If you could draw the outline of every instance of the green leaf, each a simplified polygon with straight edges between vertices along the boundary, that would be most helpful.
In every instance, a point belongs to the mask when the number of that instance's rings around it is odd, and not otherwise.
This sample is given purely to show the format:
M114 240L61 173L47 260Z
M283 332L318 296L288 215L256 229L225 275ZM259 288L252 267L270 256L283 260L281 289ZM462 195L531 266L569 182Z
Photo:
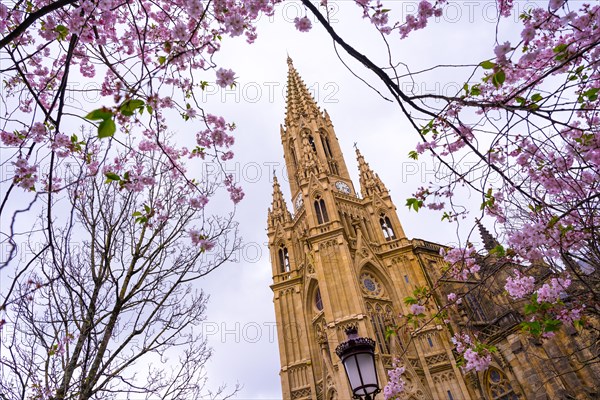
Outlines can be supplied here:
M588 99L591 101L593 101L597 100L598 96L598 92L600 91L600 88L592 88L581 94L584 96L589 98Z
M115 123L113 119L106 119L101 122L98 127L98 136L99 138L103 138L112 137L116 131L116 127Z
M524 313L527 315L533 314L537 312L539 307L538 306L537 304L536 304L529 303L524 306Z
M99 120L105 120L109 119L113 117L113 112L106 108L101 108L90 112L83 118L94 121Z
M417 212L419 211L419 207L420 209L423 205L423 201L415 198L410 198L408 199L407 200L406 205L410 210L411 208L413 209Z
M544 321L544 332L555 332L559 330L562 324L563 323L559 320L552 319L548 319Z
M487 60L480 63L480 66L484 69L493 69L496 65L496 64L489 60Z
M105 172L104 176L105 175L107 179L107 181L119 181L121 180L120 176L115 173L111 172Z
M142 213L138 211L136 211L131 215L134 217L142 216Z
M59 25L54 28L54 31L58 33L58 40L61 41L66 39L68 35L69 31L67 27L63 25Z
M535 103L536 103L542 100L543 98L541 94L540 93L536 93L531 97L531 101Z
M567 44L558 44L553 50L554 53L560 53L566 50L568 46Z
M499 257L504 257L506 253L504 247L501 245L499 244L493 248L490 252L490 253Z
M480 95L481 94L481 90L479 86L477 85L476 85L471 88L471 95L476 96Z
M394 328L395 327L389 326L386 328L385 335L385 339L388 340L391 338L389 337L396 335L396 332Z
M404 304L409 305L418 304L418 300L416 298L408 296L404 298Z
M493 82L494 86L499 87L504 83L505 79L505 72L502 70L498 70L492 77L492 84Z
M408 155L409 157L410 158L416 160L418 159L418 153L416 151L412 150L413 151L410 151Z
M137 109L143 109L144 104L146 103L142 100L136 99L130 99L125 101L120 105L119 110L124 116L132 116Z
M166 57L164 56L159 56L158 59L159 65L161 65L165 63L166 61Z
M542 328L540 322L536 321L532 321L534 322L523 322L521 325L522 329L527 332L535 336L539 336L542 332Z

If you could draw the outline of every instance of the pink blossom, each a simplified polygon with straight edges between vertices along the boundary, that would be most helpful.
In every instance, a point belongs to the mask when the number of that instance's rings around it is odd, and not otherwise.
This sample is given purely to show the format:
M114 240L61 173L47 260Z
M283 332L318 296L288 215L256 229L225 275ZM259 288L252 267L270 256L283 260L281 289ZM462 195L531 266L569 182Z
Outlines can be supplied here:
M187 25L181 22L178 22L174 27L172 31L172 36L174 40L185 41L190 37L189 29L188 29Z
M427 204L427 207L432 210L441 210L444 208L445 204L444 202L440 202L438 203L431 203Z
M31 127L30 132L31 137L35 143L41 143L47 133L46 127L40 122L35 122Z
M504 62L506 61L506 54L511 51L512 48L510 42L507 41L502 44L498 45L494 48L494 52L498 60Z
M533 27L529 26L528 26L521 32L521 36L524 41L526 44L530 42L535 36L535 30Z
M151 141L147 140L143 140L139 143L138 147L140 151L145 151L143 152L150 151L154 151L158 149L158 145L155 143Z
M37 171L37 165L30 166L26 159L20 158L15 162L11 162L16 167L13 179L13 182L19 186L25 189L31 190L35 190L35 184L38 180Z
M501 16L505 17L509 17L511 13L511 11L513 7L513 0L498 0L499 10Z
M511 297L518 299L523 298L529 295L533 292L534 288L535 279L531 276L522 276L519 271L515 269L513 272L515 275L515 277L508 277L506 280L505 288Z
M202 209L207 204L209 200L206 196L198 196L200 197L195 197L191 199L190 200L190 206L193 208L198 209Z
M551 11L555 11L562 7L566 1L567 0L549 0L549 8Z
M388 382L384 388L383 392L384 394L384 399L387 400L396 399L399 395L405 391L405 382L401 376L405 372L405 368L400 366L396 366L395 368L388 371Z
M200 247L201 251L210 251L215 245L214 241L209 240L207 237L196 230L190 230L189 233L193 244L199 247Z
M567 278L552 278L550 282L543 285L536 291L538 296L538 302L548 302L552 303L557 301L562 293L569 287L571 283L571 279Z
M8 8L5 4L1 3L0 4L0 32L4 32L6 30L8 19Z
M425 307L419 304L412 304L410 307L410 312L415 315L417 315L425 313L426 309Z
M464 367L465 371L469 371L473 369L478 372L486 370L489 366L492 360L492 359L490 354L481 354L469 348L464 352L463 356L466 362Z
M584 306L580 307L576 307L571 309L563 309L558 313L557 317L562 323L569 325L574 323L572 322L581 320L582 314L584 310Z
M467 348L472 345L472 341L470 337L470 336L465 333L457 333L451 338L451 342L456 346L457 353L464 353Z
M308 32L312 28L312 24L309 18L305 16L301 18L297 17L294 19L294 23L297 30L301 32Z
M217 77L217 81L216 82L218 86L223 87L223 88L234 84L235 77L235 73L230 69L224 70L226 69L220 68L216 73Z
M16 132L8 132L3 130L1 131L0 132L0 140L7 146L16 147L23 143L23 138L18 136L22 136Z
M472 247L466 248L453 248L444 254L445 261L450 264L449 273L453 278L464 281L468 280L470 275L478 273L481 267L477 264L476 253Z

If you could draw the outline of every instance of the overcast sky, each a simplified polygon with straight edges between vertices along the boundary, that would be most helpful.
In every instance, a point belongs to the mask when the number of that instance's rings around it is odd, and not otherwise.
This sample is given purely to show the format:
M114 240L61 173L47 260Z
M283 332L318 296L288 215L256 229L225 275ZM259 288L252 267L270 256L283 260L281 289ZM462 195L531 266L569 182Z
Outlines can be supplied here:
M297 32L293 25L293 17L305 15L301 4L287 1L279 7L272 18L264 17L259 24L259 39L250 47L241 40L225 40L222 51L216 59L220 66L233 68L239 78L236 90L212 90L204 95L209 109L236 123L236 159L227 166L245 188L246 197L236 210L244 245L236 261L221 268L204 281L203 288L211 294L207 321L203 328L215 352L207 367L211 386L225 383L231 386L238 382L244 386L237 399L281 399L279 372L280 368L271 288L272 276L267 245L266 226L267 209L271 202L273 168L279 177L290 210L291 201L283 164L283 152L280 141L279 126L283 121L285 110L286 55L290 54L296 68L314 94L318 104L329 112L351 175L357 188L359 184L353 143L357 142L366 160L389 188L408 238L416 237L445 244L456 244L456 227L440 221L440 212L409 212L404 205L415 189L435 179L432 161L426 156L415 162L406 156L417 144L417 136L408 126L397 106L384 100L349 72L335 54L331 39L317 22L309 33ZM476 64L491 57L495 39L495 2L464 1L449 4L443 17L433 21L431 28L415 33L402 43L393 35L394 59L407 64L414 71L440 64ZM379 37L362 17L360 11L352 1L331 1L335 29L351 44L378 62L386 59L385 49ZM415 92L440 92L451 95L463 85L469 69L428 73L416 81ZM394 16L401 19L415 8L418 3L409 1L389 1ZM504 39L519 36L512 17L498 29ZM363 68L342 55L355 72L382 90L382 86ZM473 206L476 217L480 200L465 198ZM521 2L515 6L520 11L532 3Z
M259 21L257 42L250 46L242 39L224 39L223 48L214 58L220 67L232 68L238 76L236 89L222 90L211 85L201 96L207 111L224 117L237 125L235 159L227 164L227 169L244 188L246 196L235 211L244 245L235 259L209 275L200 285L211 296L206 323L201 327L214 351L207 368L210 387L243 385L236 399L281 399L278 349L271 289L272 275L267 245L266 226L267 210L271 203L273 170L277 173L290 210L291 203L279 132L285 113L286 58L288 54L320 106L329 112L349 170L357 189L359 185L353 145L356 141L366 160L389 188L408 238L419 238L451 245L456 243L456 227L440 221L440 212L409 212L404 203L417 188L435 180L433 162L427 157L411 161L406 154L416 146L417 138L396 105L383 99L353 75L336 56L331 39L317 22L309 33L298 32L293 25L294 18L305 14L301 3L287 0L277 8L274 17L264 17ZM492 49L495 41L495 4L493 0L481 2L467 0L448 4L443 17L433 20L430 28L412 34L407 40L399 41L395 34L391 38L394 60L407 64L412 72L442 64L475 64L493 57ZM379 35L362 17L359 8L350 0L329 0L333 26L346 41L378 63L386 61L386 49ZM416 78L414 92L453 94L461 88L471 69L435 69ZM388 1L392 17L401 20L417 9L417 1ZM343 53L341 58L359 75L384 93L384 87L367 71ZM192 141L195 130L184 124L177 124L172 127L183 142ZM512 17L498 28L502 38L519 37ZM480 199L464 197L464 202L472 205L475 218ZM533 3L516 2L517 14ZM203 165L200 174L212 171L212 165ZM409 90L408 82L402 89Z

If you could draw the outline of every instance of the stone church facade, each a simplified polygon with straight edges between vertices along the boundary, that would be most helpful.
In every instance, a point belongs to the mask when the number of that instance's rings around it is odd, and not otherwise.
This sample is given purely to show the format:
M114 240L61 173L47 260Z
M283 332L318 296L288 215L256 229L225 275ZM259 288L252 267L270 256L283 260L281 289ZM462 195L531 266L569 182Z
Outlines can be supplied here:
M440 255L441 246L424 240L407 239L387 188L356 148L361 184L356 188L351 179L329 114L320 110L289 58L288 89L285 122L280 131L292 198L293 212L289 211L278 181L274 179L272 204L268 212L268 235L273 275L273 289L281 367L280 374L284 399L351 399L352 395L342 366L334 351L337 345L346 340L345 329L350 326L357 326L359 335L373 338L377 341L376 358L380 386L386 385L387 373L396 357L406 367L404 399L458 400L475 399L504 400L529 399L599 399L600 370L595 364L587 365L583 360L597 356L597 349L576 331L561 331L554 339L537 342L520 335L518 325L522 319L518 307L508 301L500 282L501 274L494 274L499 283L475 287L460 306L449 308L446 321L433 320L415 329L407 327L391 337L385 333L398 322L398 315L411 313L403 300L419 287L434 288L434 301L430 301L427 313L432 315L445 306L446 295L460 286L451 282L437 286L444 263ZM498 348L488 371L463 373L457 363L450 337L467 323L484 339ZM483 241L488 250L495 246L492 236L480 225ZM498 266L493 257L489 256L484 262L491 270Z

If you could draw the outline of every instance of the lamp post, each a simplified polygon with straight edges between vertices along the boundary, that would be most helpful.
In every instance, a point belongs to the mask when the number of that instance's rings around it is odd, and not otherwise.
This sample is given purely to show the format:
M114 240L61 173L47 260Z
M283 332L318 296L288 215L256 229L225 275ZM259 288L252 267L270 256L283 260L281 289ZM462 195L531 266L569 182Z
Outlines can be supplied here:
M353 399L373 400L376 394L380 392L375 362L374 352L375 348L375 341L371 339L358 336L356 327L351 327L345 330L348 340L338 345L335 351L340 358L344 366L353 394Z

